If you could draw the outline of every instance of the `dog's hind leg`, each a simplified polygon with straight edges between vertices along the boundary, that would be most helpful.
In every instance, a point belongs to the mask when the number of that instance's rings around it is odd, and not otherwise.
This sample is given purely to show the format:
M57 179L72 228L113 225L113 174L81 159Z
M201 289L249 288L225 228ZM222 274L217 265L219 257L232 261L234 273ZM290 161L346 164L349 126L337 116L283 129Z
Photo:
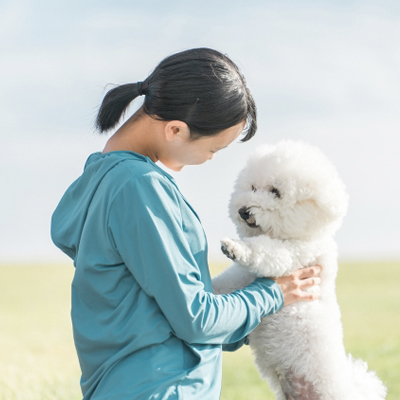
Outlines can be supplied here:
M321 400L322 398L320 394L318 394L311 382L306 381L304 377L294 375L292 371L291 370L287 371L277 372L278 378L280 382L282 390L284 394L286 400Z
M260 372L263 378L267 380L270 386L276 397L276 400L287 400L287 398L282 390L282 386L277 373L274 367L270 366L271 367L265 368L263 369L262 374L260 370Z

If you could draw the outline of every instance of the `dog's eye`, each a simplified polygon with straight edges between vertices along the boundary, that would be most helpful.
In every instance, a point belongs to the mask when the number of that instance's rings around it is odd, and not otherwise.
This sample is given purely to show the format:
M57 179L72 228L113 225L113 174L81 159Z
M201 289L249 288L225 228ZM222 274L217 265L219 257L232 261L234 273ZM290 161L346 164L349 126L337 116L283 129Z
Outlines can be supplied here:
M251 188L254 193L255 191L256 193L257 189L253 184Z
M279 190L277 188L273 187L270 190L270 192L274 194L276 196L274 197L281 198L281 194Z

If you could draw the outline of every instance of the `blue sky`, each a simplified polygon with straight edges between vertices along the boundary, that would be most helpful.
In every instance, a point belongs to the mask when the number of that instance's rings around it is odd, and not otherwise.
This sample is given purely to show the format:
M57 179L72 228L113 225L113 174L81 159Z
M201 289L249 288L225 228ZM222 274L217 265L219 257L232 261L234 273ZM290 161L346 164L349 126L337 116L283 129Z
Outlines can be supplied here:
M337 237L341 258L400 258L400 157L400 76L400 2L394 1L218 1L186 2L76 1L12 0L0 4L0 118L2 130L0 137L0 262L68 261L52 244L49 238L49 224L51 213L66 188L80 173L88 154L102 149L106 139L94 133L93 120L108 85L143 80L163 57L180 50L202 46L213 47L229 55L240 67L256 100L259 114L259 130L255 138L245 144L235 143L218 154L214 160L202 166L189 167L174 175L182 191L199 213L209 240L211 259L223 259L219 253L219 238L237 235L228 217L227 206L235 178L247 157L257 145L286 138L303 140L319 146L337 166L350 194L350 208Z

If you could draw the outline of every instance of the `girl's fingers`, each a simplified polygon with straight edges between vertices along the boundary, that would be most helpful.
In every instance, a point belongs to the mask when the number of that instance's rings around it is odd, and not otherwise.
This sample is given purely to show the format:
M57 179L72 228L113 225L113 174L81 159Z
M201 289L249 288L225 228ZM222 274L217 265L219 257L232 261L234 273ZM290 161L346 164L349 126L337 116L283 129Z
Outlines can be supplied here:
M292 275L286 277L276 278L275 280L280 287L284 298L284 305L288 305L301 300L308 301L312 301L320 298L320 293L311 293L303 290L305 289L321 283L321 279L318 275L322 272L322 267L318 265L295 271Z
M301 300L312 301L316 300L320 298L320 294L318 293L308 293L304 292L304 294L300 297L302 297Z
M310 287L315 285L319 285L321 282L321 278L319 277L313 277L315 278L310 278L304 279L300 281L300 287L305 288Z
M316 265L314 266L305 268L298 270L294 273L294 275L296 274L299 279L306 279L311 278L317 276L321 273L322 269L322 267L318 265Z
M318 293L312 293L306 292L299 290L295 290L289 292L284 295L284 305L288 305L298 301L312 301L316 300L320 298L320 294Z

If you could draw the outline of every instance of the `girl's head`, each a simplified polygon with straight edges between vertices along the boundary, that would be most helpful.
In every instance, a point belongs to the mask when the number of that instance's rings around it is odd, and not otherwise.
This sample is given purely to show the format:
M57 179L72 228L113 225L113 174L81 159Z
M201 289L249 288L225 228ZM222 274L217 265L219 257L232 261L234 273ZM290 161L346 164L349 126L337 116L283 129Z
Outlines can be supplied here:
M117 125L122 115L130 103L141 94L145 95L144 103L139 112L161 121L183 121L190 130L190 139L195 139L215 135L222 131L246 121L245 136L241 141L247 141L255 134L257 127L256 106L244 79L236 65L226 56L215 50L204 48L199 48L183 51L165 58L155 69L149 77L142 82L117 86L107 93L102 103L97 116L96 125L101 133L111 129Z

